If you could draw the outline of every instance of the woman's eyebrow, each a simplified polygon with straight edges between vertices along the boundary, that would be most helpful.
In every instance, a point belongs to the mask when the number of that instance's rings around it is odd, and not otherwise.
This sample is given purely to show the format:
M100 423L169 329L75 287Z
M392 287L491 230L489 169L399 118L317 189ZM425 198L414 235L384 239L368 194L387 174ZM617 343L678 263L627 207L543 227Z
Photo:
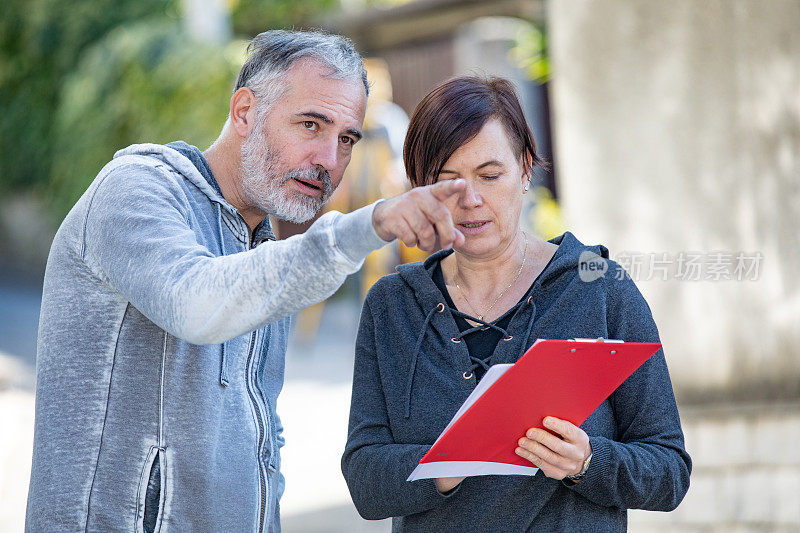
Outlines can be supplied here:
M503 167L503 163L499 161L495 160L490 160L481 164L476 167L476 170L479 170L485 167L493 165L499 166Z
M488 166L495 166L504 167L503 163L497 160L489 160L477 166L474 170L480 170ZM459 173L452 170L442 169L438 174L453 174L457 175Z

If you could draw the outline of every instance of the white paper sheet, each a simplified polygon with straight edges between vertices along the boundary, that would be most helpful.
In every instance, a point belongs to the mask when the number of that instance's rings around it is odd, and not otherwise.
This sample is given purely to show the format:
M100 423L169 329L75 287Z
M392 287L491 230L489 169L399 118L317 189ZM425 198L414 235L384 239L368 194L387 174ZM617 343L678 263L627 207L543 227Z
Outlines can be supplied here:
M485 475L535 475L539 469L533 466L529 467L495 462L467 461L445 461L441 462L425 463L418 465L406 481L414 481L420 479Z
M442 477L454 477L480 475L500 475L504 474L527 475L535 475L539 468L521 466L495 462L471 461L438 461L427 463L419 464L410 475L407 481L422 479ZM492 385L514 364L496 364L489 368L476 387L463 403L436 441L437 443L450 428L477 400ZM537 339L536 344L541 340Z

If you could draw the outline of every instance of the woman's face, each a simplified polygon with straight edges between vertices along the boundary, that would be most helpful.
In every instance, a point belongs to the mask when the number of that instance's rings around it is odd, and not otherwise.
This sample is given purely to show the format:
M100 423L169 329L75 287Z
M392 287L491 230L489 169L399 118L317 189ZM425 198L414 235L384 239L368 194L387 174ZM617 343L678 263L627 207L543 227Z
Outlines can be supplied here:
M491 118L474 138L458 148L446 162L438 178L439 180L463 178L467 184L461 194L452 196L445 202L457 227L465 236L465 243L456 249L459 253L477 258L490 258L505 250L518 231L526 178L521 163L511 146L508 133L497 119Z

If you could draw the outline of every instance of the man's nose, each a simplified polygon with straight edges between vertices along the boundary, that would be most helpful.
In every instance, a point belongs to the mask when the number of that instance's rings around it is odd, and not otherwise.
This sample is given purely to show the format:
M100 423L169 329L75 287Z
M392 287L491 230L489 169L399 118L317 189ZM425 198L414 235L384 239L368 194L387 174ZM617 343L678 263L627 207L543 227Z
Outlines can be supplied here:
M338 136L332 140L328 138L320 140L316 146L313 154L311 164L319 166L330 172L338 166Z

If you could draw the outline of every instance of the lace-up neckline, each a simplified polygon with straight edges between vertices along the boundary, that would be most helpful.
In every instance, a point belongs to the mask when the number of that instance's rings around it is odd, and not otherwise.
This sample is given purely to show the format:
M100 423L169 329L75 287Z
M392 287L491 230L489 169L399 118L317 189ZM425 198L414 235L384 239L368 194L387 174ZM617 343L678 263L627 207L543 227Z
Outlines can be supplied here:
M437 265L433 273L432 279L442 293L445 299L445 303L449 308L460 331L460 333L450 341L455 342L467 342L471 366L464 374L468 375L474 373L478 381L490 366L489 362L498 343L504 340L511 340L512 336L508 333L507 328L515 312L521 303L524 303L525 296L517 304L493 321L488 321L457 309L447 289L442 270L441 265ZM473 326L470 322L478 324Z
M471 366L461 374L464 379L470 379L475 376L476 380L480 379L489 367L491 358L494 353L498 343L511 341L515 338L506 329L519 308L524 305L532 305L532 300L527 294L495 321L489 322L472 316L457 309L446 288L440 265L437 265L433 273L433 280L443 295L445 302L440 302L428 311L419 334L412 354L411 365L406 386L405 417L409 417L411 393L418 355L423 341L430 324L436 314L448 309L456 321L459 333L449 341L455 343L468 342L467 350ZM475 340L476 335L484 335L490 330L496 335L489 339L483 338L479 344L468 341ZM477 322L478 325L473 326L466 322L459 325L459 320ZM530 330L534 321L530 320L528 325L526 336L530 335ZM464 323L468 326L462 329Z

